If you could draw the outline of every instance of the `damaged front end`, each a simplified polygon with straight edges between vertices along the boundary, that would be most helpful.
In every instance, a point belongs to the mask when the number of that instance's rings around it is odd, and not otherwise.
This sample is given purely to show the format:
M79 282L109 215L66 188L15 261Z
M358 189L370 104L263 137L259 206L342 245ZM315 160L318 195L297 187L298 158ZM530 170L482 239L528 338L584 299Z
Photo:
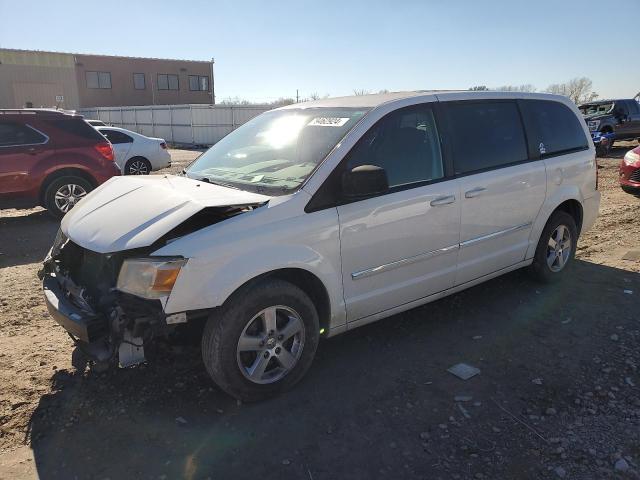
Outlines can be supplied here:
M172 241L233 216L252 210L258 205L241 205L243 206L205 208L166 233L149 246L112 253L100 253L84 248L71 240L60 230L39 274L42 281L45 301L50 314L69 334L79 349L93 362L101 364L119 364L122 368L145 361L144 346L158 337L167 337L178 323L206 315L204 311L181 312L168 315L163 310L182 267L188 260L181 257L154 257L152 253Z

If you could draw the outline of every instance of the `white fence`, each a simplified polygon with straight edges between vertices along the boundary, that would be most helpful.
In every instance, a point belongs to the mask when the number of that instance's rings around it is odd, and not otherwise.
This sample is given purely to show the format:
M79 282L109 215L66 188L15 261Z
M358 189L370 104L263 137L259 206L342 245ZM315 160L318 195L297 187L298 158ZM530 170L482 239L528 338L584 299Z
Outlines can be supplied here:
M212 145L239 126L256 116L273 108L269 106L220 106L187 104L183 105L103 107L81 109L77 112L88 118L100 120L110 125L125 128L147 136L164 138L167 142L178 144L201 145Z

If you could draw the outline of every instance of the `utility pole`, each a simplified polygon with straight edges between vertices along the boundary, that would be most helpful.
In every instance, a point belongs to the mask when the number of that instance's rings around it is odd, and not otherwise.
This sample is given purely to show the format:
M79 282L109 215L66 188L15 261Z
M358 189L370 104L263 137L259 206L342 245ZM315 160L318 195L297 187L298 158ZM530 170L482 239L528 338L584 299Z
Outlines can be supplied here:
M299 103L299 92L297 88L296 93L296 103Z

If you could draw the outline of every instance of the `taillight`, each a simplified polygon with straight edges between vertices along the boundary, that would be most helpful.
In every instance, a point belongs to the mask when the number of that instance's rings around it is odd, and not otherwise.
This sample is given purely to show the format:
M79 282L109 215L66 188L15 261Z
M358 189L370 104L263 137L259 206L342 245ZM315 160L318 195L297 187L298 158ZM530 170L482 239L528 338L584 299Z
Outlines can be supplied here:
M114 159L114 154L113 149L111 144L107 142L104 142L94 145L95 150L102 155L105 159L109 161L113 161Z
M160 144L160 148L163 149L167 149L167 145L166 142L161 142Z

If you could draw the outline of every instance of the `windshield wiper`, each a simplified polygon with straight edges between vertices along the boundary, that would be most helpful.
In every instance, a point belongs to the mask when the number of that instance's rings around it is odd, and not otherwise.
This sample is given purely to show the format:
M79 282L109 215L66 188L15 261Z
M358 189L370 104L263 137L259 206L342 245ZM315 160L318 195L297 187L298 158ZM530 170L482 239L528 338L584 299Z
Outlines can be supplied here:
M235 185L217 180L213 180L209 177L205 176L200 177L202 178L196 178L196 180L206 183L212 184L233 189L240 190L240 188Z

